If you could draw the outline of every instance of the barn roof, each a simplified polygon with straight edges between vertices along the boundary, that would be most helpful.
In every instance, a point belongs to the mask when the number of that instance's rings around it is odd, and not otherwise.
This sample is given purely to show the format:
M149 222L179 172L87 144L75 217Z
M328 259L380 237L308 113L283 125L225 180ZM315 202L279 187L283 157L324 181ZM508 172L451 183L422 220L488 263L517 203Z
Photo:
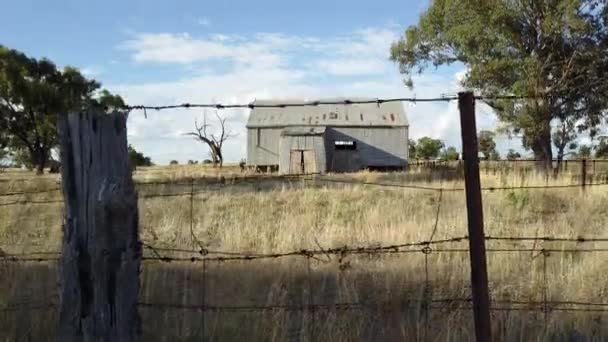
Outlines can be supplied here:
M366 127L373 126L391 126L398 127L409 126L402 104L398 102L389 102L387 103L353 104L337 104L333 105L323 104L315 106L277 107L270 108L266 107L256 107L252 110L247 124L247 128L266 127L309 126L343 126L353 127L362 126ZM284 103L297 104L311 101L293 100L256 100L253 105L272 105ZM346 98L321 99L320 102L344 102ZM350 98L351 101L376 100L368 98Z

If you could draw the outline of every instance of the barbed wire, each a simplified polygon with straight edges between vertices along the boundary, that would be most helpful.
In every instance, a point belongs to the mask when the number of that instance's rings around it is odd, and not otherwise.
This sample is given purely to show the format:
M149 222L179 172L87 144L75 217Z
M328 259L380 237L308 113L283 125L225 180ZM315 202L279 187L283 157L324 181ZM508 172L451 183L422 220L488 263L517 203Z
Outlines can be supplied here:
M194 183L195 187L205 186L210 187L217 186L226 187L237 186L250 180L280 180L303 181L315 181L329 183L337 183L354 185L373 186L401 189L408 189L426 191L461 192L465 190L463 187L454 187L450 188L386 182L380 182L352 179L342 179L330 176L315 173L313 174L286 175L274 176L253 176L239 181L239 177L219 179L219 182L212 183L208 182ZM512 186L489 186L480 188L483 191L525 190L544 189L582 188L608 185L608 181L602 182L579 184L530 185ZM219 191L219 188L206 188L201 190L193 190L176 193L144 193L138 197L142 198L167 197L175 197L188 196ZM63 199L36 200L22 199L15 201L0 203L0 206L4 206L26 204L41 204L62 203ZM0 193L0 197L7 197L32 194L41 194L59 191L60 187L51 189L30 191L14 191L6 193ZM135 186L150 186L154 185L159 186L163 185L170 186L193 186L192 182L154 181L156 182L139 183L135 183Z
M355 302L320 304L290 305L281 304L267 305L195 305L172 303L140 301L138 306L151 308L162 309L194 310L201 311L248 311L252 312L263 311L273 311L277 310L292 311L335 310L367 310L375 312L384 311L393 311L399 309L403 309L404 306L419 306L425 303L425 300L409 299L401 302L397 309L393 303L379 302ZM524 309L527 311L577 311L600 312L608 312L608 303L582 302L554 301L541 302L535 301L524 301L494 300L491 304L498 305L513 305L508 307L493 307L497 310L517 310ZM428 306L427 309L439 310L443 310L447 308L454 309L458 307L450 307L449 304L458 303L468 303L472 304L472 299L458 298L444 298L442 299L434 299L428 300L429 304L445 304L441 306ZM573 306L579 306L579 308L569 308L559 307L564 305ZM467 307L460 307L460 309L471 310ZM544 307L546 304L548 308Z
M17 191L10 192L0 193L0 197L17 196L21 195L38 194L48 193L53 192L59 191L62 189L58 187L54 188L48 189L33 190Z
M143 261L190 261L215 260L219 261L242 260L272 259L295 256L311 257L327 255L385 254L398 253L419 253L430 254L436 252L468 252L469 248L453 248L433 249L429 246L447 244L468 241L468 235L435 240L432 233L430 240L425 240L386 245L356 246L344 246L332 248L308 249L300 249L282 252L268 253L259 253L243 251L232 251L216 250L204 248L192 249L176 247L168 247L156 246L146 241L142 241L142 246L153 253L155 257L143 257ZM587 243L608 242L608 237L560 237L544 236L538 237L516 236L486 236L485 241L534 241L557 242L571 242L579 244ZM27 261L32 260L36 261L55 260L59 258L47 258L38 256L55 255L61 255L60 251L40 251L9 253L0 250L0 260ZM532 251L541 252L608 252L608 248L487 248L487 252L527 252ZM177 253L199 255L196 257L175 257L162 255L165 253ZM422 247L416 250L412 247Z
M19 205L41 204L43 204L63 203L65 201L62 199L59 199L55 200L21 200L9 202L0 203L0 207L4 206Z
M513 241L535 241L558 242L574 242L578 243L595 242L608 242L608 237L591 238L579 236L574 238L568 237L554 237L550 236L534 237L530 237L522 236L518 237L500 236L486 236L484 240L490 241L494 240Z
M225 311L232 312L289 311L344 310L367 310L375 312L397 310L393 304L384 302L347 302L320 304L311 304L295 305L281 304L259 305L203 305L163 302L140 301L136 304L140 307L167 310ZM537 311L541 312L550 311L591 312L608 312L608 303L573 301L533 301L493 300L492 305L511 305L509 306L492 306L491 310L504 311ZM0 312L30 311L56 309L58 305L56 297L49 297L52 299L12 303L4 306L0 306ZM426 309L437 310L472 310L467 306L449 306L454 303L461 303L472 304L472 298L454 298L432 299L428 301L430 305ZM423 304L424 300L409 299L401 302L400 310L404 307ZM431 304L445 304L435 306Z
M191 109L202 108L222 110L225 109L235 109L276 108L299 107L311 107L323 105L346 105L375 104L380 105L385 103L404 102L414 103L435 102L446 102L458 100L458 96L440 96L442 97L419 98L415 97L381 98L362 100L352 100L348 99L340 100L323 100L296 102L272 103L258 103L254 102L237 104L207 103L187 103L168 105L158 105L154 106L146 105L127 105L120 108L128 111L135 110L155 110L157 111L171 109ZM505 95L501 96L474 96L475 100L483 101L500 100L521 100L539 98L545 98L536 96Z
M56 301L57 297L55 296L51 296L43 300L34 300L23 302L16 302L0 306L0 312L30 311L43 310L53 309L57 307Z

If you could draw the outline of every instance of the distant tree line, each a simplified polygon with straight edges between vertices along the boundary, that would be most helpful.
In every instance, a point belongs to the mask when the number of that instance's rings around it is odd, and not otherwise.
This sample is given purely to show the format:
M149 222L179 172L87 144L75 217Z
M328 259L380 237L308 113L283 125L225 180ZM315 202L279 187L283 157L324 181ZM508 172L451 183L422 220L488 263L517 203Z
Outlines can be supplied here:
M458 160L461 155L461 151L452 146L446 146L442 140L424 136L416 140L410 139L408 144L409 150L409 159L436 160ZM594 146L588 145L578 145L572 142L569 147L570 152L564 153L564 157L573 158L608 158L608 137L600 137L598 144ZM489 160L500 160L501 156L497 150L497 146L495 140L496 133L491 131L483 130L478 133L478 148L484 159ZM513 149L509 149L504 158L510 160L522 159L522 155Z

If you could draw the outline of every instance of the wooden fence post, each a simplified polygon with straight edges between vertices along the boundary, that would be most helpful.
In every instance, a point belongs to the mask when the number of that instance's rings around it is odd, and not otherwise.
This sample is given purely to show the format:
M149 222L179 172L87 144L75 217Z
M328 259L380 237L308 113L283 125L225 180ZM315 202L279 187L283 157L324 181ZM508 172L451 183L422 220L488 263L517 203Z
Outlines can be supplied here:
M137 307L139 288L139 276L142 248L139 240L137 194L132 179L126 139L126 114L117 112L107 114L99 110L92 109L82 113L66 115L59 118L58 125L61 152L62 184L65 206L65 223L63 227L63 242L60 266L60 298L58 336L58 341L113 341L124 342L139 341L141 325Z
M460 92L459 97L459 105L461 128L462 144L465 170L464 174L465 180L470 256L472 293L476 341L481 342L491 341L491 325L489 309L490 305L485 244L485 238L483 226L483 212L480 181L478 150L478 142L475 117L475 99L472 92Z
M581 179L581 183L583 191L584 191L586 186L587 170L587 159L585 158L584 157L581 161L581 171L582 175Z

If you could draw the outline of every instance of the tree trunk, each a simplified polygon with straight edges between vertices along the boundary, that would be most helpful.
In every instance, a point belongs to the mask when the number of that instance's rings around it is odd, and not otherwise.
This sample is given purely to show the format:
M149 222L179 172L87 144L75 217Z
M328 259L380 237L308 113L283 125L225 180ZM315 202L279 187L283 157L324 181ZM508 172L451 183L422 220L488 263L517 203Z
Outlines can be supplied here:
M222 163L223 161L221 155L221 150L212 142L209 146L210 148L213 162L213 166L214 168L218 166L218 164L220 168L222 167Z
M534 154L534 159L537 160L537 167L539 171L548 172L552 169L552 148L551 129L550 120L545 120L539 125L541 125L540 129L532 140L531 148Z
M31 157L32 161L35 166L37 175L41 175L44 173L44 169L46 165L47 159L43 149L37 148L36 149L32 151L32 155Z
M65 200L65 223L63 229L63 251L60 263L60 296L58 340L67 342L84 341L122 342L139 341L140 333L140 320L137 309L141 255L141 245L138 232L137 196L131 176L126 136L126 114L120 113L106 114L98 110L60 117L58 124L60 136L63 193Z

